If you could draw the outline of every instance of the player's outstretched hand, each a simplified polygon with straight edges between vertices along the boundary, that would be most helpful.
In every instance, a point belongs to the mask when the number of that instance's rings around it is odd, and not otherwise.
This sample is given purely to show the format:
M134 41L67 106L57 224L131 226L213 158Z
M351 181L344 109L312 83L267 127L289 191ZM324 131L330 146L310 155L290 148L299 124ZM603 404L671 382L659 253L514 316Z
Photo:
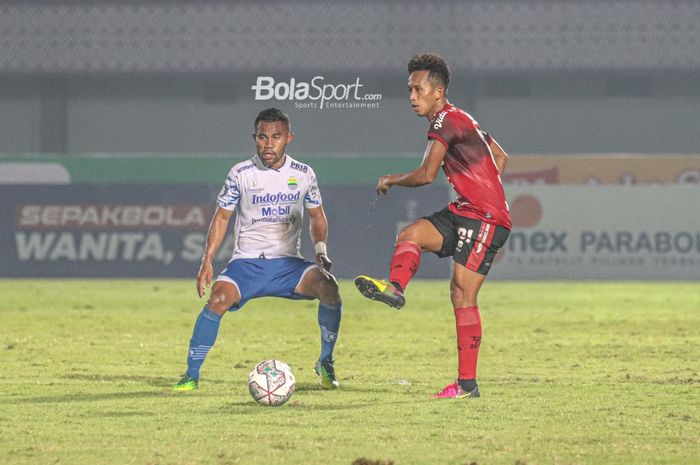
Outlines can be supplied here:
M376 189L377 194L387 194L389 190L392 185L390 182L391 180L391 175L385 175L381 177L380 176Z
M200 266L200 268L197 277L197 291L200 298L204 296L207 288L211 285L211 283L213 276L213 268L211 263L207 261L203 261Z
M332 262L329 257L325 254L316 254L316 264L322 268L327 271L330 271L332 264Z

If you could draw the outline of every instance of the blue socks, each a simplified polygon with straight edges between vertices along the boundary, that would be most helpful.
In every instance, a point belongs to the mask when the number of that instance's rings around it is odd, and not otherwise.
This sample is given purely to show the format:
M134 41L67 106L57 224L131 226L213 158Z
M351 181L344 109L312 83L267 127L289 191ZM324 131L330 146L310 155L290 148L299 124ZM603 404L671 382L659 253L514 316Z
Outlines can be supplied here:
M331 305L320 303L318 310L318 322L321 333L321 348L320 361L332 359L334 348L338 335L342 311L342 304Z
M199 315L195 323L193 332L190 342L187 360L187 376L199 380L201 367L216 340L222 317L205 306ZM325 361L333 358L333 352L338 335L342 311L342 304L331 305L319 303L318 319L321 335L321 349L320 360Z
M200 376L200 369L205 360L217 337L221 319L221 316L213 312L206 306L205 306L199 315L195 323L192 337L190 341L189 351L187 359L187 366L188 364L187 375L190 377L198 380Z

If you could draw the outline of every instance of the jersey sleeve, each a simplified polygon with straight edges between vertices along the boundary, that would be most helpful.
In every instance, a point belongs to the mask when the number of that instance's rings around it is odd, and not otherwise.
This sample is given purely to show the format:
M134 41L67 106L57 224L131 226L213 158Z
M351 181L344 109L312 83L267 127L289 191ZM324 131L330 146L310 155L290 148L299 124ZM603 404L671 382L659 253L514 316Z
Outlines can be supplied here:
M322 199L320 191L318 186L317 179L315 173L312 169L310 169L308 174L310 179L309 186L304 198L304 205L306 209L318 207L322 204Z
M240 198L240 181L237 175L231 170L228 175L221 190L218 195L217 202L218 207L228 210L234 210L238 203Z
M434 139L438 141L447 149L454 143L457 136L457 128L454 117L448 113L442 118L439 117L431 123L427 136L430 139Z

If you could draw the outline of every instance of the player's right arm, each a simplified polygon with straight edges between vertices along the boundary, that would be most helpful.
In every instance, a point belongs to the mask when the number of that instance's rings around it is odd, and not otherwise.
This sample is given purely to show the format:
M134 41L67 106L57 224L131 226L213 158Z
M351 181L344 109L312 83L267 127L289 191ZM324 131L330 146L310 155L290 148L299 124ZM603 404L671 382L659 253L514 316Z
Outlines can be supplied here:
M233 210L217 207L210 224L206 240L205 248L199 271L197 277L197 291L200 298L204 296L206 287L209 287L213 278L213 260L225 237L226 232Z
M436 178L446 154L446 149L444 145L435 139L430 139L427 145L421 165L412 171L407 173L399 174L391 174L382 176L379 180L376 188L377 194L387 194L390 188L395 185L406 187L417 187L432 183Z
M497 141L491 137L489 142L489 146L493 155L494 161L499 172L501 175L504 171L509 157Z

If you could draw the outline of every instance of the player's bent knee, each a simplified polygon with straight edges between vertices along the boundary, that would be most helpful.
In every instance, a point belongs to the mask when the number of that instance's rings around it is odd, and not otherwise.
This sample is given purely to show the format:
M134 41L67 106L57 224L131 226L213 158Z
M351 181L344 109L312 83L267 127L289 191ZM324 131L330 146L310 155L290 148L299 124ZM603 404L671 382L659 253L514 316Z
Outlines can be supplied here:
M219 290L213 290L208 301L207 306L211 311L220 315L224 315L228 311L230 307L236 303L237 297L229 294L229 293Z
M401 230L397 236L396 244L399 244L405 242L419 243L419 235L417 230L411 226L408 226Z
M321 268L317 268L313 271L308 273L296 289L295 292L315 298L325 304L334 305L340 303L338 283L333 275L327 271Z
M207 306L212 312L222 316L227 313L227 312L230 307L228 307L219 303L213 303L210 301L207 305Z

